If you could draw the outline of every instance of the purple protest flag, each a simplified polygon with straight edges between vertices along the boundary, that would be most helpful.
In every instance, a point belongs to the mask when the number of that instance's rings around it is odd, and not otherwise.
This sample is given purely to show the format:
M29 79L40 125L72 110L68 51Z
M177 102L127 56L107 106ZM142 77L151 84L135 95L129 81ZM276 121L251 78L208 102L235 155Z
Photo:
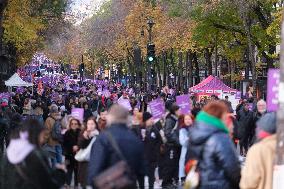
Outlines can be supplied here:
M73 108L71 111L71 116L72 116L77 119L81 121L85 120L84 119L84 109L82 108Z
M253 103L249 103L248 106L249 106L249 110L252 111L253 111Z
M109 98L111 96L111 92L110 94L109 90L105 90L102 92L103 96L106 96L104 97Z
M278 69L269 69L268 73L267 90L267 110L270 111L277 111L278 109L278 98L279 90L280 74L280 70Z
M128 98L126 99L122 97L124 96L122 96L118 99L117 103L125 108L130 111L132 110L132 108L130 102Z
M159 120L159 119L163 118L163 117L165 113L165 105L163 100L161 99L156 99L152 101L149 104L150 109L153 117L155 120Z
M239 91L237 91L235 95L235 99L241 99L241 92Z
M182 96L177 96L176 98L176 102L177 104L180 108L182 114L189 114L190 112L191 105L190 102L190 95L180 95Z

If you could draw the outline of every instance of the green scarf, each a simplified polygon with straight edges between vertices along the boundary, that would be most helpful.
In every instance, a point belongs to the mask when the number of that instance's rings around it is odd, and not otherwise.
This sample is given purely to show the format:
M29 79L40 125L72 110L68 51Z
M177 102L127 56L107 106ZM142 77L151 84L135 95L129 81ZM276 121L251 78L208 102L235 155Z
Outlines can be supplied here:
M198 121L206 123L209 125L213 126L219 129L220 129L226 133L229 133L229 130L223 122L219 119L215 117L210 115L207 113L203 111L202 111L197 115L196 120L197 121Z

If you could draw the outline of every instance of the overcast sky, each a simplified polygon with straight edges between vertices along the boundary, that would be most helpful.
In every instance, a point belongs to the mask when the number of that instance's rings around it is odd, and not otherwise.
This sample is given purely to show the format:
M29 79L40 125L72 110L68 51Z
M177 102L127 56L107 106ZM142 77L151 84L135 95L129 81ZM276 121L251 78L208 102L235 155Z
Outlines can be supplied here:
M76 14L77 16L76 15L78 22L77 20L77 24L79 24L85 19L91 17L94 12L98 9L104 0L73 0L73 4L71 6L72 12Z

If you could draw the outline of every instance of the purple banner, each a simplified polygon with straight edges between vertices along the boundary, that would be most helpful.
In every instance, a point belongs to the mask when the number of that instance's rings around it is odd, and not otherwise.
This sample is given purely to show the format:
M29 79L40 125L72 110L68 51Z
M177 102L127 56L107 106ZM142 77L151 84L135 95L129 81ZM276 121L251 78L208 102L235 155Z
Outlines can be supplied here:
M182 96L177 96L176 98L176 102L177 104L180 108L182 114L189 114L190 112L191 105L190 104L190 95L180 95Z
M126 99L122 97L120 97L117 102L118 102L118 104L122 106L128 110L131 111L132 110L131 105L129 99Z
M268 74L267 94L267 110L270 111L277 111L278 109L278 97L280 77L280 70L278 69L269 69Z
M157 120L163 118L163 117L165 113L165 108L164 101L161 99L158 99L151 101L149 104L150 109L154 119Z
M241 92L239 91L237 91L235 95L235 99L241 99Z
M73 108L71 111L71 116L72 116L77 119L81 121L83 121L84 117L84 109L82 108Z

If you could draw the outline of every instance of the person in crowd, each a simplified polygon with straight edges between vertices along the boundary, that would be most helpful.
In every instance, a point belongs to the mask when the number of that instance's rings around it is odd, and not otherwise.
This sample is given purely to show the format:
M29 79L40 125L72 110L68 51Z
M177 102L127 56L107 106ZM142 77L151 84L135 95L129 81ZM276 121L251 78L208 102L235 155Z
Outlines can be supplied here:
M132 125L131 129L135 134L138 137L142 139L141 136L141 129L146 129L141 127L143 127L143 124L142 126L143 118L143 113L139 112L139 110L138 109L134 109L132 119Z
M42 123L44 122L43 117L43 113L44 105L41 99L39 99L41 98L37 99L35 104L34 107L35 107L34 110L34 116Z
M79 149L86 149L91 143L92 145L91 141L96 139L96 138L99 134L97 122L95 117L89 117L86 122L86 128L82 130L79 136L78 141L78 145ZM87 179L88 161L78 162L78 181L84 189L87 185Z
M276 113L268 113L263 116L257 121L257 137L259 142L252 146L249 150L246 159L245 165L242 171L242 175L240 183L240 189L273 189L273 166L275 158L276 150Z
M27 97L24 101L23 112L22 114L24 115L28 115L26 116L31 115L32 108L31 104L31 100L28 98Z
M191 109L191 114L193 115L194 119L201 110L201 106L200 103L195 103L192 110Z
M5 140L7 137L9 124L9 120L4 116L4 113L2 109L0 107L0 160L3 153L4 155L5 144Z
M93 94L92 98L93 99L89 101L89 106L91 110L92 111L94 116L98 116L98 113L100 104L98 96L99 95Z
M257 102L257 110L258 111L254 112L253 117L254 127L250 137L251 145L255 142L256 142L256 137L257 139L255 131L257 126L257 124L256 124L259 119L267 113L266 106L266 102L262 99Z
M188 153L191 159L196 159L198 162L198 169L200 176L200 184L199 189L205 189L209 188L220 189L237 189L239 184L240 178L240 173L241 169L237 153L232 141L229 135L229 129L226 127L225 122L227 117L228 109L225 103L218 101L212 101L207 104L199 114L198 114L196 118L194 127L191 128L189 134L189 140Z
M245 156L247 152L250 142L250 137L254 132L253 113L250 109L249 111L249 104L245 102L242 109L238 111L237 116L237 120L239 123L238 133L238 137L240 140L240 151L241 155Z
M236 113L238 113L243 107L243 106L246 102L246 100L241 99L240 98L239 103L236 108Z
M179 163L180 153L179 134L178 121L178 117L181 115L179 106L174 103L170 106L170 111L166 118L164 130L165 136L167 141L165 145L165 151L163 157L164 164L161 173L163 180L162 187L165 188L170 188L175 186L172 186L178 182L178 175Z
M53 166L58 163L59 164L63 163L62 162L62 147L61 145L63 138L61 135L61 129L60 131L61 125L61 116L57 105L54 104L50 106L50 113L48 118L47 118L45 122L45 126L47 130L45 133L46 133L46 137L47 143L50 147L54 148L54 150L56 154L56 158L52 160L53 162L52 161Z
M149 189L154 189L155 175L155 171L158 166L160 147L163 142L158 128L155 126L154 121L151 114L148 112L144 112L143 115L143 124L145 128L145 132L143 135L143 141L145 150L145 154L146 164L147 175L149 179Z
M81 125L80 121L78 119L72 118L70 120L69 128L64 135L64 140L63 145L65 157L65 161L67 166L67 177L66 184L67 182L67 187L70 187L72 179L73 174L74 172L74 178L75 186L78 186L78 163L75 159L74 157L77 151L78 153L79 149L77 142L79 142L78 141Z
M44 141L44 137L43 133L44 127L37 120L29 119L24 122L22 127L13 130L12 138L8 147L6 156L3 161L0 172L0 189L44 189L59 189L64 184L65 176L65 169L64 165L57 165L56 169L52 169L49 165L49 163L45 154L40 147Z
M83 103L84 113L84 121L88 120L87 119L93 115L91 109L89 107L88 103L86 102Z
M107 123L107 111L103 108L102 108L99 115L98 122L98 127L99 131L102 131L106 129Z
M179 134L179 140L180 144L182 147L181 153L179 161L179 179L182 181L186 180L185 179L185 163L187 162L185 162L187 151L189 139L188 134L189 136L189 128L192 126L193 122L191 115L184 115L179 118L179 129L180 127Z
M111 108L108 113L107 118L107 122L109 126L105 131L98 136L95 142L92 147L90 160L89 164L88 175L88 184L94 186L93 180L95 178L106 170L114 165L121 160L111 144L109 137L111 136L118 146L127 163L132 171L134 176L137 178L142 178L145 174L145 169L143 144L127 126L128 120L128 111L123 107L119 105L115 104Z

